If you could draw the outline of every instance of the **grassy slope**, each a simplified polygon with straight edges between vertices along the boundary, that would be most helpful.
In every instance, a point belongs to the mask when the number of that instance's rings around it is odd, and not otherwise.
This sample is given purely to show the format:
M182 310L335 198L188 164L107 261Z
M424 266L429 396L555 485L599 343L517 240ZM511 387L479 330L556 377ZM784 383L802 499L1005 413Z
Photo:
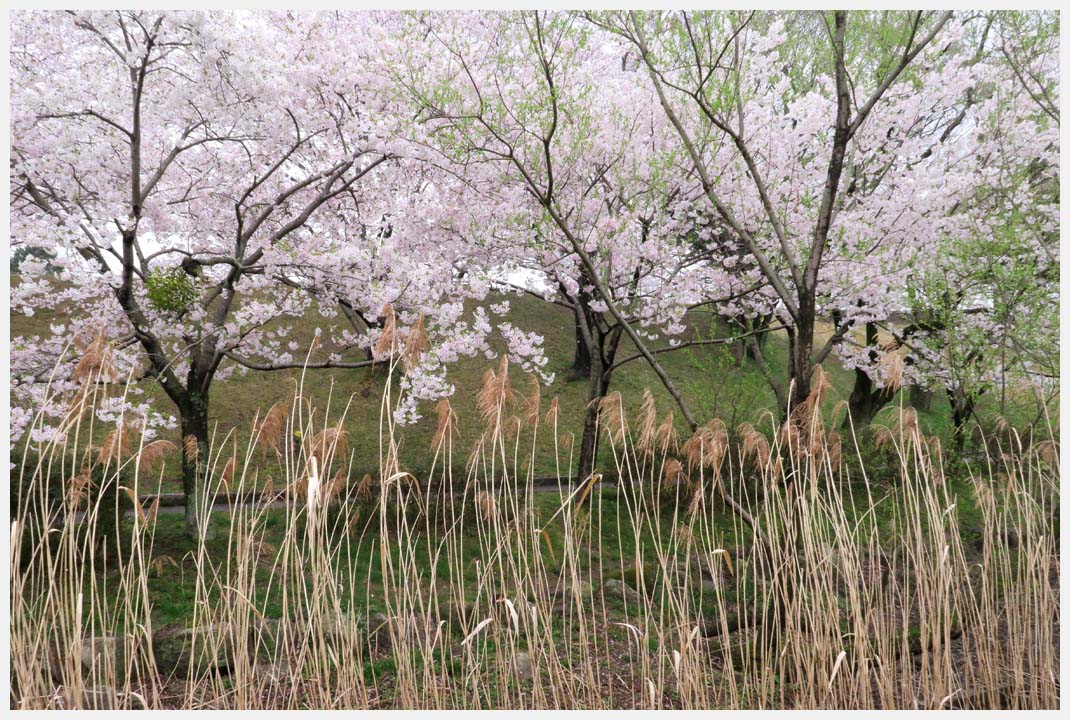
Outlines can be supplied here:
M727 345L706 345L659 355L659 359L700 421L719 416L731 428L747 420L768 431L771 422L765 413L775 409L774 395L752 361L737 368ZM378 469L380 408L386 377L384 370L310 370L304 378L303 392L317 410L317 426L321 425L326 409L333 423L348 406L345 423L355 478ZM521 329L541 333L554 380L551 386L541 388L544 414L552 396L560 402L559 440L567 444L567 433L580 433L587 390L586 380L568 381L574 346L571 314L565 309L527 296L510 296L511 306L507 319ZM288 397L301 380L301 371L237 373L212 385L211 412L217 447L233 432L241 449L248 440L253 415ZM474 400L484 371L497 363L482 357L464 359L450 370L449 379L457 389L451 401L459 420L460 435L454 446L454 461L461 464L482 430ZM622 366L614 373L611 389L620 391L627 411L634 413L641 406L644 388L653 392L660 415L672 409L680 438L686 437L686 426L680 413L654 372L641 358ZM403 430L402 461L417 476L425 476L434 458L430 446L435 429L435 409L428 404L421 408L424 418ZM850 393L853 376L832 359L825 364L833 384L825 405L826 415ZM12 316L12 337L49 333L49 324L63 319L47 312L30 317ZM328 349L333 328L317 315L293 326L292 337L304 352L312 341L317 326L323 327ZM948 421L947 399L937 395L930 412L921 415L926 432L946 432ZM535 469L537 475L555 475L552 433L541 431ZM786 363L787 345L781 333L771 336L764 354L776 374L781 375ZM692 313L686 337L709 337L718 330L710 313ZM146 381L145 388L157 408L168 413L175 412L161 390ZM164 490L177 490L177 458L164 472ZM515 367L510 372L514 388L521 393L530 392L529 380ZM635 353L635 347L625 338L620 345L618 360ZM164 437L179 441L177 429ZM271 474L274 464L268 462L265 471Z

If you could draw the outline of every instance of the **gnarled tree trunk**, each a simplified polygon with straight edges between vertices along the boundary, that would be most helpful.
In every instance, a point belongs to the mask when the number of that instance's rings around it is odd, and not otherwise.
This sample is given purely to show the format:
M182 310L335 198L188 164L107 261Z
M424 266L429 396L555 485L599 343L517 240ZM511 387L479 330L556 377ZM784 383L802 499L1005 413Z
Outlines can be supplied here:
M201 520L200 516L204 495L207 490L207 470L209 455L208 413L208 395L190 393L186 402L180 406L180 423L183 441L182 454L182 485L185 498L185 509L184 516L186 533L193 538L199 536Z
M576 479L581 482L587 479L594 470L598 443L598 409L599 401L606 396L609 391L614 363L622 331L619 325L607 333L600 331L594 333L598 347L588 348L593 361L588 386L588 402L585 409L583 429L578 459Z

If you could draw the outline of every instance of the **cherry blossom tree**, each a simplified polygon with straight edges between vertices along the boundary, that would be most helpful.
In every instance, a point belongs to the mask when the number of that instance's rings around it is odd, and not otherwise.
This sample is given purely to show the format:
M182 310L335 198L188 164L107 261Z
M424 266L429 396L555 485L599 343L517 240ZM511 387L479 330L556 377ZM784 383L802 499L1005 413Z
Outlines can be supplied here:
M413 418L417 401L450 392L441 371L456 355L488 350L486 317L462 321L464 299L483 296L488 284L465 267L470 258L446 240L457 232L438 223L451 191L448 181L430 182L423 164L409 159L396 141L399 116L386 102L360 51L374 51L374 19L365 15L337 16L230 13L16 13L12 26L12 233L16 246L47 249L58 278L42 276L42 263L25 262L12 296L12 309L29 313L44 307L80 309L45 338L15 338L12 360L21 409L13 413L15 435L29 423L28 406L62 418L64 402L46 403L44 382L53 363L75 365L68 340L105 334L114 344L119 379L142 367L134 378L158 384L175 406L185 446L183 469L187 524L193 529L202 486L198 458L207 454L210 387L235 369L360 368L382 360L366 353L377 342L386 315L396 311L397 334L417 325L431 335L430 347L405 376L407 403L398 412ZM353 330L311 356L287 340L287 323L318 307L326 315L341 313ZM74 390L74 378L62 375L50 388ZM539 352L526 337L517 352L528 357ZM148 413L135 388L130 410ZM153 416L149 425L169 422Z
M578 477L584 478L592 471L597 437L597 402L607 395L615 368L641 358L650 364L677 401L692 428L696 423L669 377L657 362L657 354L685 346L678 339L661 348L648 347L660 336L671 338L682 333L684 312L710 299L699 291L723 285L724 270L715 263L690 210L697 188L694 172L678 172L665 119L656 110L651 89L637 71L637 59L624 43L568 14L514 13L497 15L429 14L411 16L406 42L385 67L415 103L429 145L470 182L488 217L482 226L512 249L503 268L529 270L544 280L541 288L524 290L571 309L576 321L578 375L588 377L588 405L580 447ZM624 358L617 355L625 338L639 351Z
M1047 402L1057 389L1059 226L1058 170L1059 146L1058 83L1058 45L1051 30L1036 29L1028 50L1010 44L1020 42L1022 26L1045 17L1015 13L980 13L975 22L982 39L975 56L976 83L968 87L959 116L967 118L959 143L964 150L944 177L964 189L950 212L958 223L957 230L918 250L912 261L915 270L907 281L908 324L899 329L889 328L896 344L903 344L908 372L922 385L945 391L951 406L955 443L961 448L967 422L976 416L977 399L993 390L998 391L997 414L1006 415L1008 380L1036 390L1039 411L1035 422L1044 422Z
M594 22L628 40L639 53L662 108L676 132L679 145L699 175L708 206L739 240L767 283L765 308L748 299L747 315L773 314L786 329L790 352L786 378L775 377L754 341L749 346L778 396L782 416L808 395L812 367L826 360L853 328L873 317L885 318L902 281L904 248L938 234L953 194L930 169L937 164L926 140L913 131L945 116L968 80L960 53L945 51L960 29L949 26L950 14L891 14L874 18L842 11L830 14L686 13L616 13L591 16ZM832 317L836 325L827 341L815 346L815 331L819 313ZM877 52L859 53L860 45L874 43L873 23L884 41ZM809 24L788 36L788 21Z

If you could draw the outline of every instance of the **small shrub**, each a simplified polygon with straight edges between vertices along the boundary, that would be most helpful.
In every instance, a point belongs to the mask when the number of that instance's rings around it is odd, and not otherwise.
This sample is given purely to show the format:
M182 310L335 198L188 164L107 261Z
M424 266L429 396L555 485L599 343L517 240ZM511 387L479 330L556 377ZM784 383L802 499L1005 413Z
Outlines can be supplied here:
M156 270L149 273L145 279L145 284L148 298L152 306L159 311L178 314L186 311L197 298L199 293L194 279L187 274L180 268L173 268L168 270Z

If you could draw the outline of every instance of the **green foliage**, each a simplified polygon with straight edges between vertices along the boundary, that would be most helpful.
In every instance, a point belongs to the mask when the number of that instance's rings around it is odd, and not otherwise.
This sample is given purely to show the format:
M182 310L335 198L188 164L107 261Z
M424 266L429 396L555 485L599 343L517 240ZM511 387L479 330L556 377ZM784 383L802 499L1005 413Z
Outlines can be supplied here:
M145 279L147 295L152 306L161 312L181 313L188 309L198 296L198 290L193 278L188 275L180 268L173 268L169 270L158 270L150 272Z
M724 349L712 352L698 352L687 349L688 357L694 367L700 371L695 378L703 378L703 387L689 388L697 401L697 409L701 417L722 418L731 433L741 422L757 422L763 410L769 407L768 384L754 365L750 363L740 363L730 350Z
M908 290L913 316L918 325L931 333L928 341L951 388L974 402L987 391L1000 387L999 414L1007 413L1006 394L1016 375L1028 382L1035 372L1057 378L1058 354L1058 308L1057 265L1053 261L1055 238L1044 233L1033 212L1051 199L1052 192L1024 172L1004 174L1002 187L979 187L974 203L989 205L996 221L975 233L945 238L941 246L946 261L928 270L916 273ZM1013 200L1015 193L1028 193L1037 202L1026 210Z

